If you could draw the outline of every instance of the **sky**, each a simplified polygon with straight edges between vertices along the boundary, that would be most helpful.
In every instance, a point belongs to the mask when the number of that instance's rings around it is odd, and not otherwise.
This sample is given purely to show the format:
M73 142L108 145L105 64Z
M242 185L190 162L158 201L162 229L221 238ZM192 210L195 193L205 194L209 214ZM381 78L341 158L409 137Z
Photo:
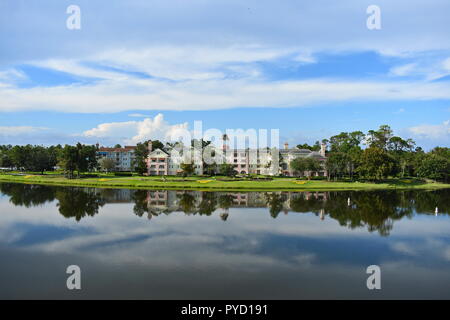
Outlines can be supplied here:
M32 144L99 143L103 145L125 144L130 145L149 139L169 140L171 135L179 129L192 130L194 121L203 121L203 129L280 129L280 143L311 143L345 131L377 129L380 125L389 124L399 136L413 139L425 149L450 145L450 4L447 0L419 1L357 0L257 1L229 0L99 1L71 0L49 1L1 0L0 5L0 144ZM372 13L366 10L371 4L380 8L380 29L370 30L366 24ZM80 8L80 29L68 29L67 24L73 13L66 11L71 4Z

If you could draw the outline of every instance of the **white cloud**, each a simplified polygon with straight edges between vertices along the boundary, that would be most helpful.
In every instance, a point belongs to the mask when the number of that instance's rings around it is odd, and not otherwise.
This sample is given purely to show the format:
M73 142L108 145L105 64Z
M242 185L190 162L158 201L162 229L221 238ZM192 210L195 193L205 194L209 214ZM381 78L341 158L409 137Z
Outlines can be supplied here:
M85 66L77 60L59 59L48 59L50 60L38 61L29 63L38 67L51 69L56 71L68 73L75 76L83 77L104 79L117 80L121 80L126 81L129 77L122 73L101 70L90 67Z
M6 88L13 87L17 82L22 81L27 79L27 78L26 74L19 70L12 68L11 68L1 71L0 72L0 89L2 88Z
M44 127L23 126L0 126L0 137L14 136L18 136L22 135L31 134L45 130L49 129Z
M288 48L266 47L255 45L238 45L216 47L202 46L187 46L173 45L171 46L154 46L136 50L124 49L107 51L101 52L89 58L92 60L111 67L125 70L145 73L154 77L175 80L197 80L220 79L225 77L224 71L219 69L229 69L235 72L245 65L259 61L267 61L285 56L294 52L298 52L298 48ZM243 76L249 75L248 69L244 69ZM253 69L250 75L254 73ZM246 65L245 68L250 68Z
M400 252L400 253L408 255L414 256L418 254L419 248L416 247L418 246L411 245L405 242L403 242L399 241L401 242L396 242L392 243L391 248L394 251Z
M450 73L450 58L448 58L446 59L442 62L442 64L445 70L449 71Z
M141 118L149 117L150 116L140 113L132 113L127 115L130 117L134 117Z
M51 144L55 144L55 140L58 143L63 143L68 142L72 143L74 142L66 133L56 132L51 128L35 126L29 126L24 125L20 126L0 126L0 144L22 145L29 144L42 144L46 145Z
M124 81L105 80L86 85L72 85L52 87L12 88L0 88L0 111L49 110L63 112L95 113L100 112L109 113L130 110L204 110L240 107L295 107L327 102L375 100L376 101L450 99L450 83L446 82L425 83L421 82L390 82L337 80L331 79L268 82L242 79L198 80L175 82L160 81L153 79L139 79L135 78Z
M395 66L390 69L389 74L390 76L399 77L414 76L423 78L426 81L431 81L450 75L450 58L446 58L446 55L437 53L423 53L415 56L414 55L408 58L413 58L416 62Z
M409 64L398 66L391 68L390 72L389 73L394 76L403 76L411 74L415 69L417 65L415 64L417 63L411 63Z
M148 139L168 141L181 132L188 129L188 124L186 123L170 125L166 120L165 122L163 114L159 114L152 119L150 118L146 118L141 121L113 122L100 124L97 127L83 132L82 136L89 138L108 138L108 140L112 140L121 141L126 144L134 145L139 142L142 142Z
M415 135L423 138L432 139L449 139L450 142L450 120L447 120L440 124L435 125L425 124L409 128L409 131Z

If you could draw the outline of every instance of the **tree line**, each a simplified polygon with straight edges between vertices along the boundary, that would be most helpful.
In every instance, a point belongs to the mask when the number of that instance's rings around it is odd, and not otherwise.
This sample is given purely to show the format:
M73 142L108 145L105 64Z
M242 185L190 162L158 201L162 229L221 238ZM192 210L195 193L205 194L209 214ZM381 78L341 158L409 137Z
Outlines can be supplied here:
M448 182L450 178L450 147L436 147L427 153L411 139L405 140L395 135L389 125L381 125L378 130L369 130L365 135L362 131L344 132L321 141L327 145L327 159L323 167L327 170L329 179L336 179L348 178L352 180L359 178L373 180L379 180L391 177L410 177L427 178L435 180ZM305 170L317 171L320 167L318 163L312 159L300 159L291 164L295 168ZM312 146L306 144L298 145L297 147L316 151L320 149L320 142Z
M59 145L50 147L27 145L22 146L0 145L0 167L7 168L15 168L19 170L44 173L46 171L53 171L57 167L63 169L69 178L73 178L75 172L79 175L84 172L89 172L97 169L98 165L96 155L97 150L96 146L78 143L74 146L68 145L63 146Z

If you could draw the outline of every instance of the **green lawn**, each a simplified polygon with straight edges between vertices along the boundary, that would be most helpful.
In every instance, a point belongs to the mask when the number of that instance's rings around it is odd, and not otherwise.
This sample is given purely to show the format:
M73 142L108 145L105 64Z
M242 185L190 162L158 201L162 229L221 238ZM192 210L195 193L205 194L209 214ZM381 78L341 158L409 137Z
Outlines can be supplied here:
M392 179L377 183L363 182L332 182L315 180L309 181L304 180L300 181L293 178L275 178L270 181L235 181L231 179L223 177L189 177L185 178L179 177L162 177L158 176L144 177L140 176L126 177L115 176L111 174L103 174L97 178L85 178L67 179L62 174L52 173L42 175L30 173L26 175L15 175L4 173L0 175L0 182L11 182L37 184L43 184L81 186L112 188L158 189L182 189L205 190L234 190L238 191L263 190L271 191L286 190L297 190L301 191L310 190L353 190L386 189L431 189L450 188L450 184L438 183L430 181L427 182L415 179ZM221 179L228 179L232 181L218 181Z

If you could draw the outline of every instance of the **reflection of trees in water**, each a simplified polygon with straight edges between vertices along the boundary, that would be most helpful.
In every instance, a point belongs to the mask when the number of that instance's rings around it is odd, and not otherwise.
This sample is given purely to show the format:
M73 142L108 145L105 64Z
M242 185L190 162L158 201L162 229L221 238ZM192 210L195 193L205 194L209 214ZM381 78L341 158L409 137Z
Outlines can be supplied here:
M147 201L148 193L146 190L136 190L133 194L131 200L135 202L133 209L134 213L138 216L141 217L146 213L148 213L148 205Z
M227 221L227 220L229 216L229 209L233 204L234 196L230 194L220 194L218 198L218 207L224 210L219 215L222 221Z
M91 188L63 187L55 187L40 185L14 184L0 184L0 192L10 196L10 202L17 206L23 206L27 207L43 205L47 202L58 200L57 206L61 215L67 218L74 217L78 221L87 215L92 216L98 213L99 208L104 205L104 201L96 193L97 189Z
M290 202L290 206L292 211L304 213L311 212L317 213L318 212L324 207L324 201L319 198L314 196L308 198L308 194L304 193L294 193L292 197Z
M411 217L415 212L424 213L434 213L435 207L439 207L440 212L448 214L450 206L449 200L450 190L426 191L398 191L388 190L390 191L328 192L328 200L324 201L313 197L308 199L305 198L305 194L292 198L290 203L292 211L301 212L312 212L319 214L321 209L330 217L338 221L340 225L348 227L352 229L366 227L371 232L375 231L384 236L389 235L393 227L394 221L399 220L405 217ZM350 205L348 201L350 198Z
M382 192L374 191L376 192L356 192L348 193L348 198L344 194L334 193L330 195L331 201L327 202L324 209L327 214L332 218L338 221L340 225L348 227L352 229L358 228L366 226L369 232L378 231L380 235L387 236L392 229L394 221L413 214L410 207L400 207L402 194L398 192L392 192L388 191ZM350 207L346 199L350 198L352 204Z
M68 189L58 189L56 192L56 197L59 201L57 205L61 214L62 215L67 218L71 218L74 217L76 221L80 221L83 218L87 216L93 216L98 213L100 207L102 207L105 203L102 197L101 197L94 191L97 189L86 189L71 187L66 188Z
M277 218L281 211L289 211L305 213L311 212L322 218L327 216L338 221L340 225L352 229L365 227L371 232L376 231L381 235L389 235L395 221L406 217L410 217L417 212L421 214L435 214L435 208L439 207L439 214L450 214L450 189L430 191L411 190L407 191L391 191L311 192L280 192L252 193L240 194L240 198L245 195L246 206L259 207L267 206L271 217ZM98 213L100 207L109 202L128 201L134 202L133 212L140 217L147 213L148 218L164 213L169 214L174 211L181 211L189 215L193 214L210 215L219 208L224 210L218 216L225 221L229 216L229 209L235 205L235 201L239 195L234 193L179 191L160 191L164 196L161 202L156 205L150 205L150 193L155 191L138 190L123 192L123 190L68 187L60 187L7 183L0 183L0 192L10 197L9 201L14 205L28 207L41 205L57 200L60 214L68 218L74 217L78 221L87 216L92 216ZM170 199L176 200L169 209Z
M280 193L265 193L264 195L266 199L266 204L267 204L269 208L270 216L275 219L284 208L284 203L287 199L287 195L284 193L278 194Z
M415 211L426 214L434 214L436 206L439 210L439 213L450 214L450 189L446 189L444 190L432 191L427 191L415 194L415 195L410 197L414 200L412 200L415 204Z
M234 196L230 194L220 194L218 201L218 204L221 209L228 210L233 204L233 202Z
M217 194L214 192L204 192L202 196L202 201L200 202L199 209L198 211L200 215L205 215L210 216L216 209L218 201L217 200Z
M9 201L13 204L17 206L24 206L28 208L33 206L37 206L45 204L46 202L50 202L54 201L55 197L55 189L56 188L42 185L30 185L15 183L0 183L0 192L10 197Z
M137 216L142 217L146 212L148 220L155 216L157 216L163 213L168 214L170 213L169 209L167 208L154 207L150 205L149 192L145 190L136 190L131 194L131 199L134 203L133 211Z
M179 199L178 203L181 210L186 214L194 214L197 212L196 205L196 201L195 196L187 192L185 192L180 195L178 195Z

